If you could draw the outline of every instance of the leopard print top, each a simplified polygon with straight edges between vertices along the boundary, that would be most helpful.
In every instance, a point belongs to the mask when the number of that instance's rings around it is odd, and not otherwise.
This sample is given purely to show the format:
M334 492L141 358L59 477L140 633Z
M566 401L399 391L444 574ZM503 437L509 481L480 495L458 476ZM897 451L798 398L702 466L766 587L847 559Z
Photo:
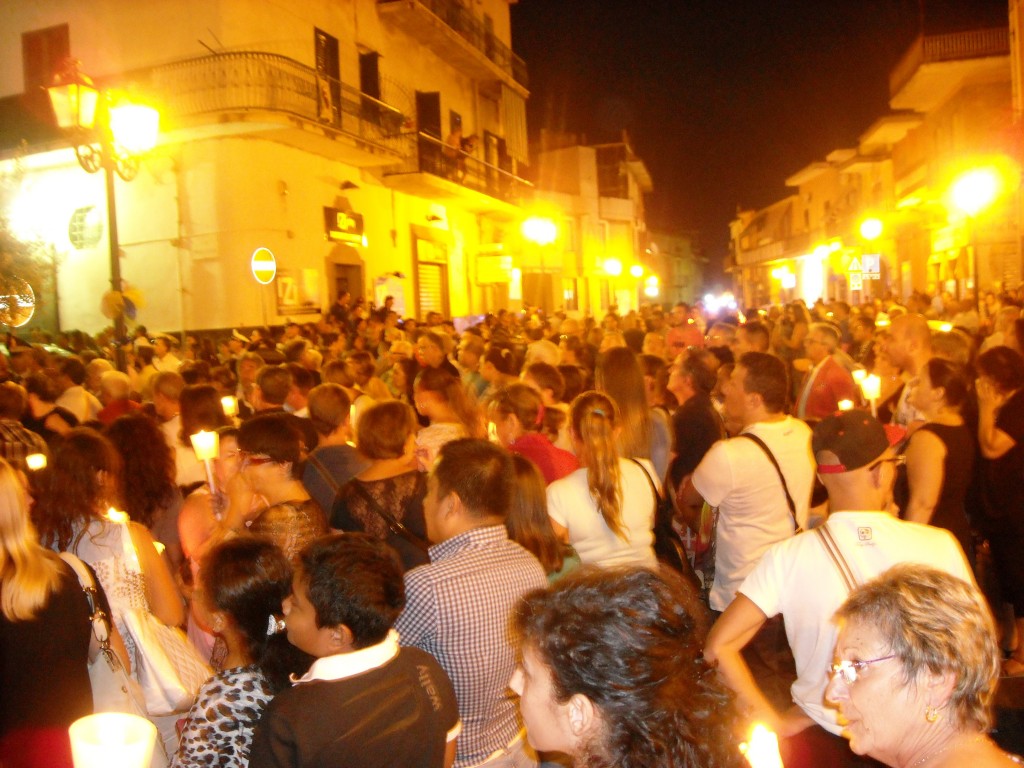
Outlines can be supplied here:
M266 706L272 698L268 685L262 674L255 665L227 669L217 673L202 686L185 722L181 735L178 750L171 763L171 768L247 768L253 732Z

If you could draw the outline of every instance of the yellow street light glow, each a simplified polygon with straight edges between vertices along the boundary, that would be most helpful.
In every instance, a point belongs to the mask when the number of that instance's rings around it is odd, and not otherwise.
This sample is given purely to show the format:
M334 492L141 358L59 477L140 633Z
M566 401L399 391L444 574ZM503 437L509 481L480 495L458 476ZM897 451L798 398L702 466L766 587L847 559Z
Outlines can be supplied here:
M159 128L159 113L151 107L134 104L123 104L110 108L110 128L115 144L131 153L136 154L148 151L156 145Z
M830 253L835 252L841 250L843 246L841 240L835 240L828 245L828 250Z
M656 284L647 284L644 288L644 294L649 297L653 298L659 296L659 286Z
M644 273L644 268L640 265L632 265L629 271L631 276L635 278L641 278Z
M539 217L530 217L523 221L521 228L522 235L529 241L541 246L549 245L555 241L557 237L557 225L550 219Z
M619 259L613 258L608 258L603 263L603 268L606 273L611 276L618 276L622 274L623 265Z
M828 257L828 256L831 251L829 247L825 245L820 245L815 247L812 254L822 260Z
M989 206L999 195L1001 183L999 175L993 168L978 168L963 173L955 180L950 190L950 197L954 206L968 215L973 216Z
M860 234L865 240L872 241L881 236L883 229L883 224L881 220L874 217L863 220L860 226Z
M653 285L654 286L658 286L660 283L659 277L656 275L649 275L645 280L645 284L649 286Z

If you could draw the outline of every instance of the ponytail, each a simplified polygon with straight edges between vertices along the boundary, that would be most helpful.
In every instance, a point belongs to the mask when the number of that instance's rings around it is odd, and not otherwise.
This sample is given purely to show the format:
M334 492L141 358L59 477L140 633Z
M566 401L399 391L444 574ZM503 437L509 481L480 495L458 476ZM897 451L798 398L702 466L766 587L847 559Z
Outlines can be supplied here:
M615 436L615 429L618 422L618 412L614 401L601 393L590 391L582 394L575 399L571 409L572 427L582 444L581 458L587 469L588 487L592 497L609 529L622 540L627 540L626 532L621 523L621 480L620 459Z

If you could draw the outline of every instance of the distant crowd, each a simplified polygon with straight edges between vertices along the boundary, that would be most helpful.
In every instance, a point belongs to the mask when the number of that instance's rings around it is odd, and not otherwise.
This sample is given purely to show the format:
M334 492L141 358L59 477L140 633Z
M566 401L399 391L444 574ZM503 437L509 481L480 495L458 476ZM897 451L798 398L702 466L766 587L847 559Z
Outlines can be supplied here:
M758 762L738 747L755 720L777 733L785 766L1006 764L1006 755L987 737L997 677L1024 673L1024 453L1024 324L1019 297L1009 293L960 302L947 294L851 304L835 300L716 311L681 303L595 318L500 310L470 324L429 313L419 322L344 294L313 323L174 336L139 329L116 350L111 336L10 337L0 365L0 608L0 762L68 766L66 724L90 710L87 617L76 575L52 553L72 552L94 570L127 667L138 677L130 612L144 610L169 627L181 627L213 674L187 710L150 715L161 733L155 764L166 766L456 765L727 766ZM217 434L216 457L200 461L191 438L202 431Z

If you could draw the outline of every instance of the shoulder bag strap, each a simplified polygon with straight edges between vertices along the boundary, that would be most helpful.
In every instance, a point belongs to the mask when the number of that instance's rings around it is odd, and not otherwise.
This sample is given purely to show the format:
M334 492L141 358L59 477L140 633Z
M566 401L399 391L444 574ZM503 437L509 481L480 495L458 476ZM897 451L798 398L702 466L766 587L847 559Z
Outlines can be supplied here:
M844 583L848 592L852 592L857 585L857 579L842 553L832 533L827 529L827 525L822 525L814 529Z
M661 500L662 496L653 480L651 475L641 461L631 457L629 460L636 464L641 469L649 484L654 498L656 507Z
M340 489L340 487L337 481L330 472L324 463L313 453L307 454L307 459L317 470L321 476L327 483L331 489L334 496L336 497Z
M754 434L748 433L742 433L738 437L749 439L759 446L768 458L775 469L781 482L787 503L796 527L796 533L802 532L802 528L797 520L795 504L788 489L788 485L786 481L780 466L772 453L764 441Z
M97 587L90 571L79 558L68 552L63 552L58 554L75 572L79 582L88 602L93 632L104 653L109 647L110 625L108 616L100 609L97 597Z
M402 537L424 551L429 550L429 543L413 532L399 520L392 515L379 504L359 480L354 480L353 484L359 494L385 522L393 533Z

